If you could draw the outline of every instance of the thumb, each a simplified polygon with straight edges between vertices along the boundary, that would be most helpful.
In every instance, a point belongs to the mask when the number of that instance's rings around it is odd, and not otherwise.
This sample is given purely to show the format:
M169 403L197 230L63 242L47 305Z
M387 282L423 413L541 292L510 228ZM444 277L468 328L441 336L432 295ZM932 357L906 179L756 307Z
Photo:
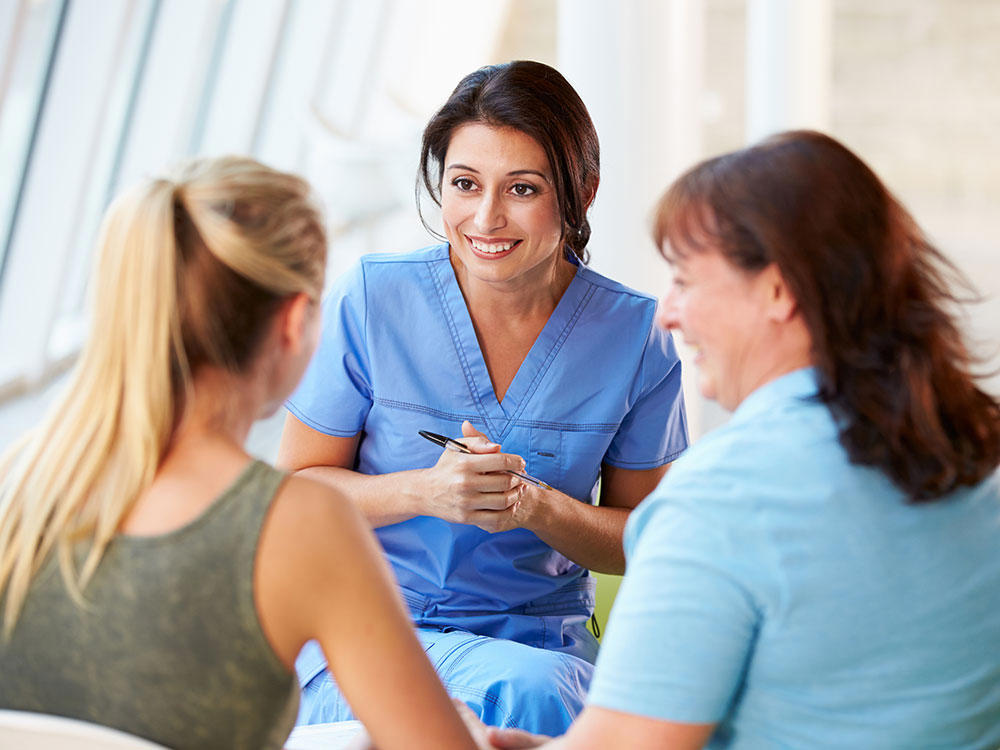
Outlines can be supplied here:
M499 452L500 448L499 444L494 443L488 438L486 434L478 430L466 419L461 426L463 437L463 443L472 450L477 453Z
M469 420L464 420L461 426L463 437L481 437L488 441L490 441L486 434L476 429Z

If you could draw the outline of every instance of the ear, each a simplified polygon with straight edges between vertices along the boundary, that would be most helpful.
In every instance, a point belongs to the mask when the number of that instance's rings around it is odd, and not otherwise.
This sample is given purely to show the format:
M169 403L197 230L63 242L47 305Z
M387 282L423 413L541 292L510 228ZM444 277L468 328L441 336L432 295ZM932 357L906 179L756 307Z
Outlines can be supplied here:
M770 320L781 323L790 321L798 312L798 303L783 276L775 263L771 263L758 276L767 311L767 315Z
M593 179L586 192L585 211L590 209L595 198L599 183L599 177L595 176Z
M284 302L279 312L277 323L282 346L294 354L299 354L307 345L309 317L312 311L313 300L305 293L298 293Z

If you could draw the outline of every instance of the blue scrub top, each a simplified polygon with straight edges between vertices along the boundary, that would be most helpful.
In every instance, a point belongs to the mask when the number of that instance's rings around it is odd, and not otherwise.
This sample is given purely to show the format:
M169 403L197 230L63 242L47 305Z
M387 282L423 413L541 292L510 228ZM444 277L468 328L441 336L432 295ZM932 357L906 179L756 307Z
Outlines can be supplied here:
M429 467L438 460L441 449L418 436L419 429L457 437L466 419L509 452L524 457L528 472L583 502L594 502L601 463L629 469L652 469L674 460L688 445L679 361L670 335L653 324L656 300L580 267L500 402L496 398L467 308L452 268L447 244L408 253L368 255L336 281L324 304L324 329L317 354L287 407L301 422L326 435L350 437L362 431L355 470L372 475ZM492 534L473 526L422 516L376 530L417 623L498 613L546 615L589 615L593 606L593 583L587 572L523 528Z

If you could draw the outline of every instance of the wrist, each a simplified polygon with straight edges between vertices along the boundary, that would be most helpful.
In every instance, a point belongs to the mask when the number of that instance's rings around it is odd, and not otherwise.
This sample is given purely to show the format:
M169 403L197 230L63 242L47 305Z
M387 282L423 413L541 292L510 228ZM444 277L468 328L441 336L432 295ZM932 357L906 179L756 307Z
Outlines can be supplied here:
M430 489L428 483L428 469L424 468L403 472L404 476L398 495L400 504L400 510L410 516L427 515L426 506L426 501L430 494Z
M559 502L564 496L556 490L546 490L530 485L524 485L525 489L520 500L517 515L518 525L541 536L555 523L558 523Z

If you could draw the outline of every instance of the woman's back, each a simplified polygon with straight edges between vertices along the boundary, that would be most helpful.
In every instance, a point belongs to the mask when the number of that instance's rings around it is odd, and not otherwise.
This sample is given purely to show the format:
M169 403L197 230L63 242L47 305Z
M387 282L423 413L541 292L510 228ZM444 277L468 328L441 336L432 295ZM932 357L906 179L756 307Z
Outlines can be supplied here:
M54 555L49 557L33 582L10 641L0 643L0 706L64 715L112 726L172 747L280 747L294 722L299 693L292 674L279 660L262 631L254 600L254 565L262 523L285 476L262 462L252 461L209 508L182 527L157 536L115 536L84 595L87 606L81 609L69 596Z
M608 627L591 698L596 704L618 709L613 673L644 684L649 713L669 719L702 722L724 717L710 747L996 747L1000 739L1000 613L995 603L1000 584L1000 475L932 504L908 504L881 472L849 463L827 407L807 397L816 390L811 370L800 370L768 384L744 400L729 423L706 437L681 459L658 490L638 511L626 537L630 568ZM661 690L651 689L641 676L659 671Z

